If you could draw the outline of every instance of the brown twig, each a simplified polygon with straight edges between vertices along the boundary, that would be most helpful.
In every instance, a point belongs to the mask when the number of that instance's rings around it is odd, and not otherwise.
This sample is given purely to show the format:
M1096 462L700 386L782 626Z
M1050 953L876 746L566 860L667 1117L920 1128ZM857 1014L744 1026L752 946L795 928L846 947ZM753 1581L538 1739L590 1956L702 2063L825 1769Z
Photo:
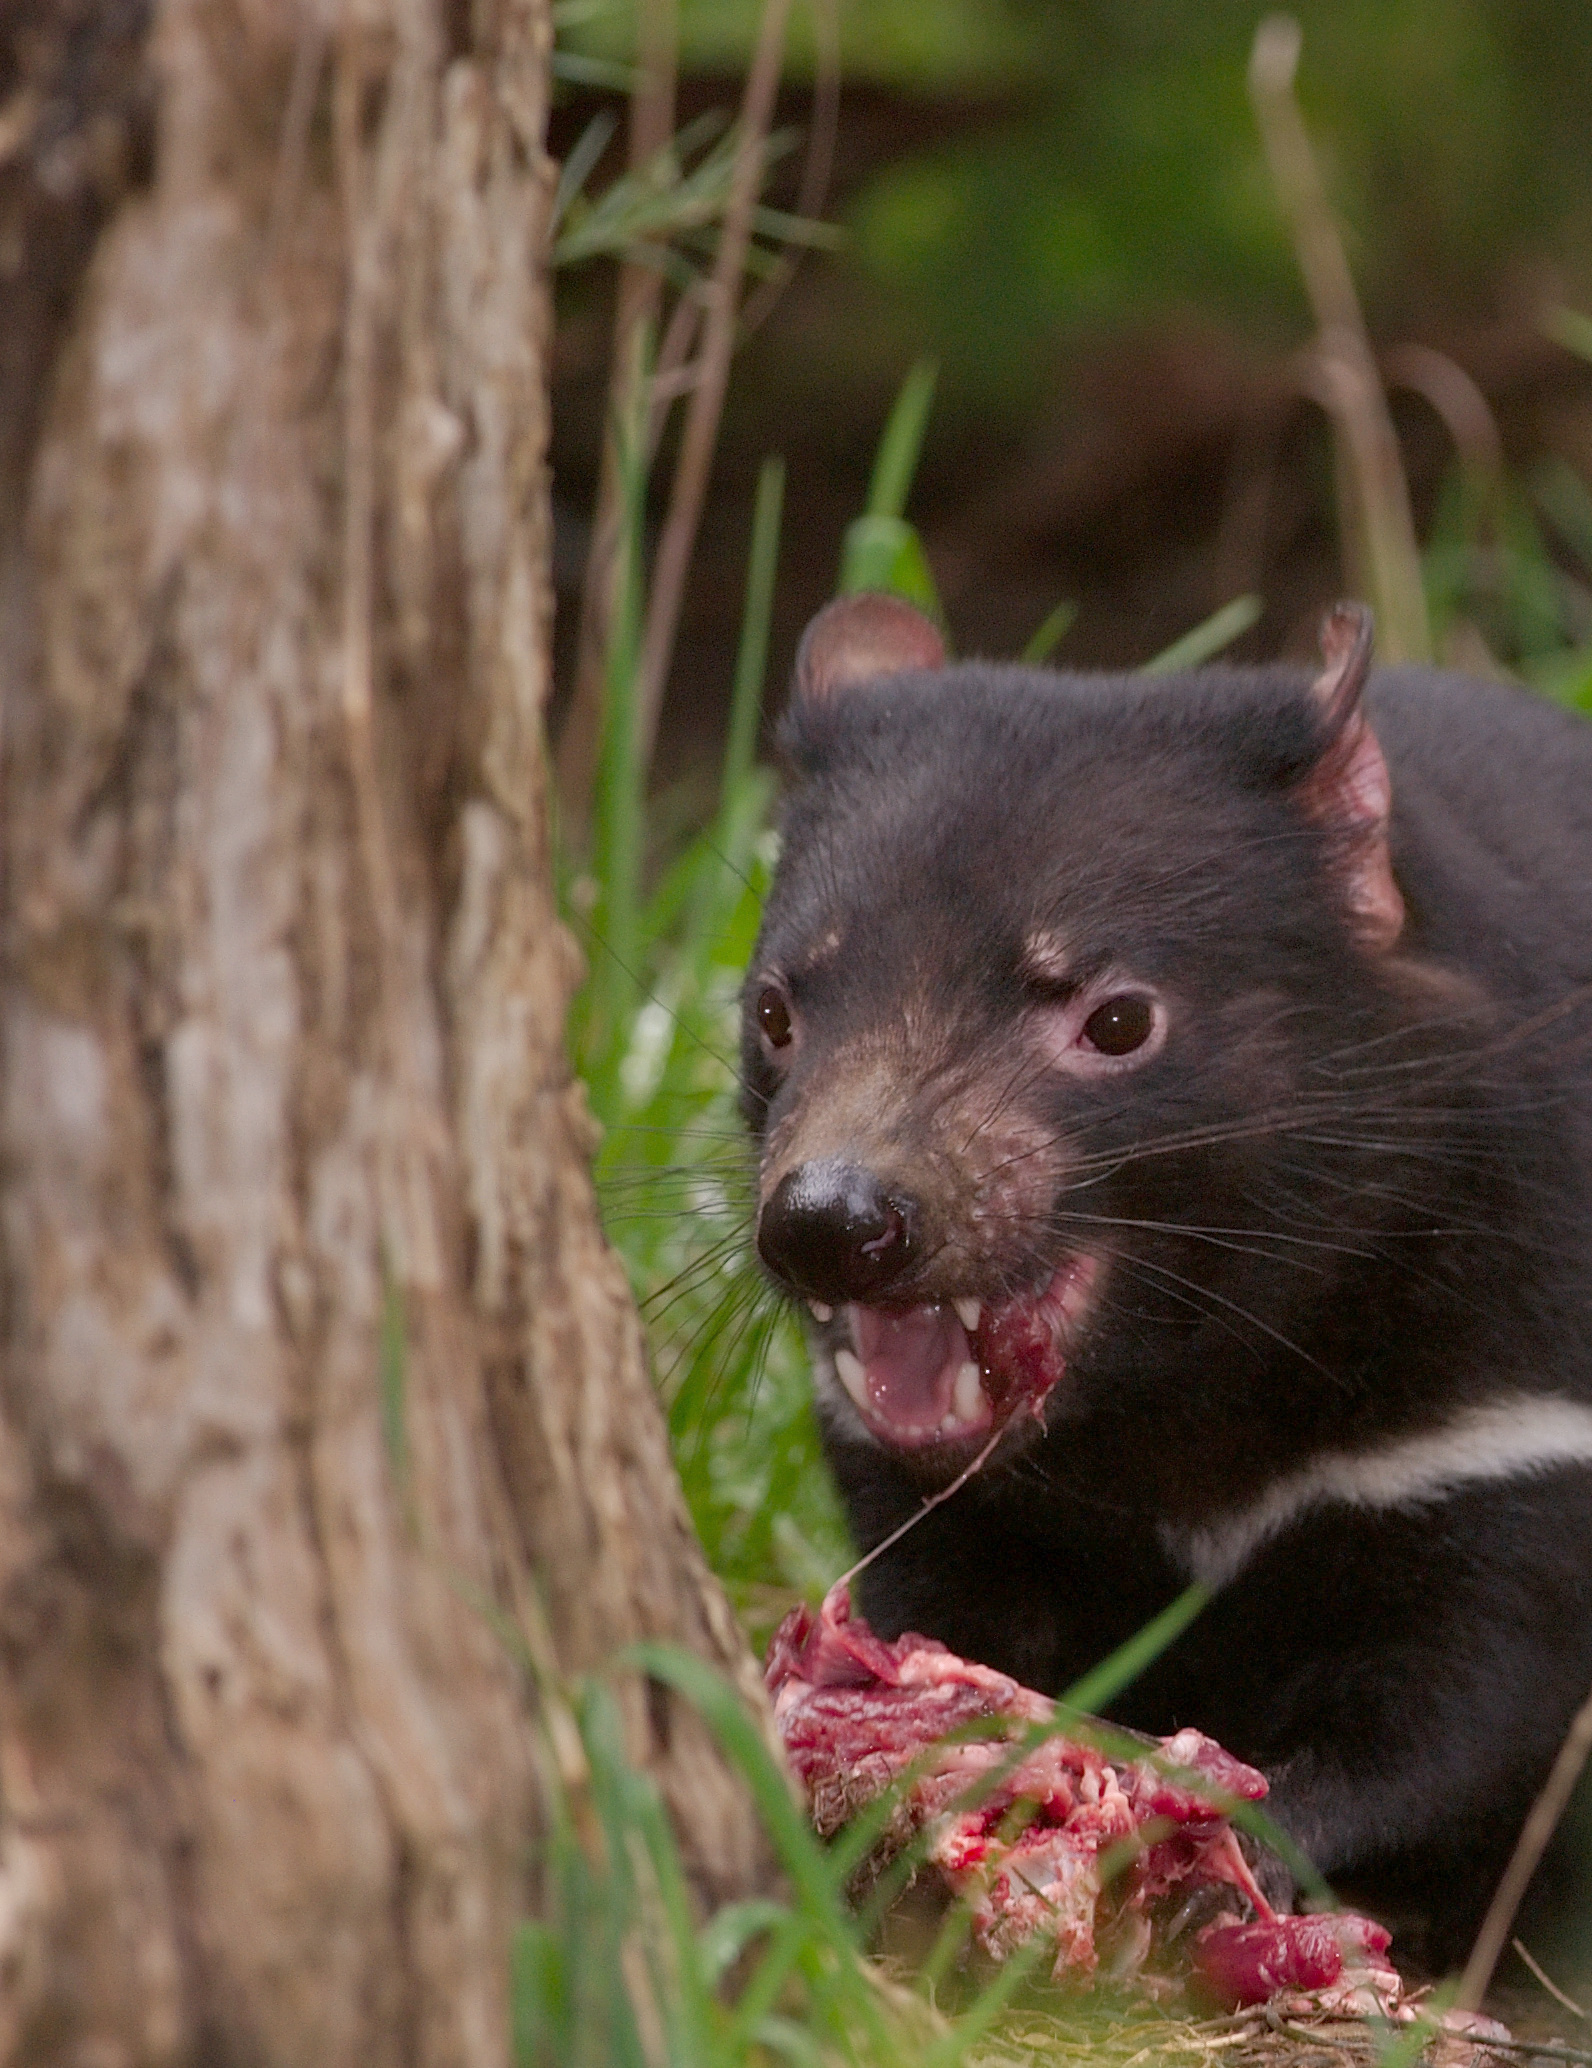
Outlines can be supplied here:
M1455 2002L1460 2010L1479 2011L1520 1902L1592 1751L1592 1697L1590 1693L1575 1717L1555 1759L1544 1786L1525 1821L1512 1856L1488 1910L1464 1970Z
M808 143L793 213L800 220L817 220L827 197L837 131L841 77L835 0L813 0L818 45ZM652 386L652 421L649 433L649 452L655 449L668 404L693 391L701 378L700 362L687 362L704 303L694 288L680 297L666 332ZM771 273L744 302L737 321L736 337L741 343L768 318L805 255L805 245L787 244ZM678 341L675 333L683 318L688 320Z
M679 296L662 339L650 390L645 449L649 466L656 452L668 411L673 401L693 390L700 371L691 360L704 312L704 301L695 283Z
M1451 357L1428 346L1410 342L1395 347L1383 356L1383 371L1388 384L1419 394L1440 418L1464 467L1494 485L1503 468L1502 440L1494 413L1479 385Z
M1592 2050L1572 2047L1560 2040L1536 2041L1511 2038L1488 2037L1474 2041L1479 2054L1492 2053L1551 2059L1578 2064L1585 2068L1592 2063Z
M841 76L837 0L812 0L816 54L807 150L793 213L799 218L810 221L819 217L827 197L837 135ZM743 340L767 319L802 260L804 247L788 246L771 275L749 296L740 314L739 334Z
M650 760L661 701L677 633L686 575L695 541L724 398L736 328L740 291L781 67L790 0L766 0L758 38L743 97L730 188L712 274L702 291L706 302L699 380L690 398L666 516L654 564L642 642L637 704L642 766Z
M1543 1988L1562 2006L1585 2022L1592 2022L1592 2016L1553 1982L1520 1938L1516 1935L1511 1942L1514 1950Z
M1439 418L1457 453L1463 485L1462 513L1466 545L1479 548L1495 543L1503 506L1504 462L1502 439L1491 406L1474 379L1449 356L1419 343L1404 343L1383 354L1382 371L1388 389L1398 387L1420 396ZM1473 618L1457 617L1446 628L1441 659L1470 673L1493 675L1504 674Z
M629 420L631 383L641 377L635 345L658 312L659 277L655 268L637 265L622 270L615 328L614 369L596 510L583 587L575 685L558 747L558 784L564 836L577 846L584 839L598 755L604 675L615 610L621 475L615 425ZM650 466L673 402L696 393L713 371L709 353L691 358L706 311L715 302L715 280L691 285L680 295L667 323L650 384L645 451ZM813 0L817 50L808 141L794 211L799 218L817 218L826 198L833 165L841 80L837 0ZM766 320L802 260L803 248L797 245L784 251L773 271L746 300L735 321L731 347ZM632 116L631 169L667 139L652 118L643 130ZM655 108L655 92L648 84L660 54L643 37L636 106ZM722 399L712 413L708 458L715 438ZM649 753L656 713L646 739ZM627 276L635 278L627 300ZM638 320L643 297L651 297Z
M585 839L599 752L607 653L617 612L625 471L619 428L635 421L635 394L645 375L646 338L658 317L662 279L656 267L626 261L618 274L609 388L595 509L582 587L573 694L558 743L556 774L563 835L576 848ZM639 0L636 78L630 105L627 156L630 173L639 173L668 144L675 122L678 35L677 0Z
M1420 565L1402 462L1339 231L1334 220L1293 90L1302 34L1291 17L1272 16L1256 30L1249 73L1251 95L1277 194L1292 229L1297 257L1318 326L1310 390L1332 417L1340 447L1340 476L1353 585L1365 592L1377 611L1380 647L1388 660L1429 660L1430 643Z

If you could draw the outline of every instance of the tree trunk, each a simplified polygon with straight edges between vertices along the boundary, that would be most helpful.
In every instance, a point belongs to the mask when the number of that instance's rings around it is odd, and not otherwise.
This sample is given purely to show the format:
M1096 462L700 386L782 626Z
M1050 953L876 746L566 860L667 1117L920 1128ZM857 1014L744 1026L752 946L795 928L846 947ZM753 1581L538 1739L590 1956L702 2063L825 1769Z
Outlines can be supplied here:
M0 415L0 463L25 490L0 571L5 807L0 1037L0 2062L505 2063L507 1950L514 1915L533 1899L540 1771L533 1672L592 1668L638 1634L676 1636L754 1685L749 1662L684 1516L623 1275L599 1235L586 1166L590 1129L561 1037L577 961L552 907L542 731L549 625L546 441L549 0L356 0L322 18L288 0L158 0L140 57L136 6L88 13L126 46L104 94L149 67L154 170L107 215L76 292L33 292ZM697 1720L633 1681L623 1689L632 1751L665 1789L705 1896L756 1887L766 1870L746 1801ZM18 292L64 248L23 236Z

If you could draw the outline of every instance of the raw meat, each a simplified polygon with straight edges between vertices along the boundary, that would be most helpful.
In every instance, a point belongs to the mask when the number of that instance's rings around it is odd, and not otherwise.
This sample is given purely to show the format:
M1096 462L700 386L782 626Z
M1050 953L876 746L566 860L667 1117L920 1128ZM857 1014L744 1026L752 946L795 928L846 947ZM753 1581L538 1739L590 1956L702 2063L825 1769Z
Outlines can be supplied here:
M901 1798L879 1845L879 1858L894 1857L921 1831L926 1839L926 1868L970 1904L975 1936L987 1953L1001 1959L1041 1931L1055 1940L1054 1976L1085 1979L1101 1968L1116 1977L1167 1961L1178 1915L1200 1889L1230 1888L1234 1914L1203 1925L1187 1942L1195 1971L1210 1991L1233 2006L1287 1997L1297 2008L1401 2014L1401 1984L1386 1956L1390 1936L1372 1920L1352 1914L1279 1915L1258 1887L1222 1803L1263 1799L1266 1779L1193 1728L1145 1745L1144 1757L1123 1761L1061 1733L1039 1736L1055 1715L1050 1700L930 1639L910 1634L886 1644L852 1613L844 1582L831 1591L818 1614L803 1606L787 1617L772 1639L765 1672L786 1753L807 1794L815 1827L827 1837L903 1775Z

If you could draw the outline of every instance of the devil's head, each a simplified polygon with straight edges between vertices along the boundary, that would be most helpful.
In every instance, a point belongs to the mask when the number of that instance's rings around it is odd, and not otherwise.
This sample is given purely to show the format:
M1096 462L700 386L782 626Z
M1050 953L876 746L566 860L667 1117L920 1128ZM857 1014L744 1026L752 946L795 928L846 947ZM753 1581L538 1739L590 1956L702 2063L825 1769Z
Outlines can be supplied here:
M1391 858L1389 772L1361 702L1371 653L1368 614L1343 606L1326 621L1323 671L1206 669L1175 676L1079 676L987 664L946 665L938 631L905 603L866 595L830 606L806 633L782 741L792 772L779 865L745 989L743 1055L747 1115L760 1144L757 1246L770 1275L819 1317L821 1399L832 1435L885 1447L927 1480L946 1477L996 1425L1042 1407L1051 1424L1154 1410L1175 1426L1219 1363L1228 1418L1241 1430L1259 1402L1272 1413L1279 1369L1298 1382L1290 1413L1308 1416L1314 1393L1336 1413L1370 1351L1351 1290L1359 1263L1319 1221L1321 1185L1360 1187L1368 1157L1386 1180L1421 1133L1408 1098L1376 1070L1392 1040L1405 1071L1444 978L1413 953ZM1408 1216L1410 1202L1391 1181L1361 1213L1373 1248ZM1398 1111L1367 1148L1366 1099ZM1300 1319L1329 1355L1290 1351ZM1213 1436L1204 1401L1186 1426Z

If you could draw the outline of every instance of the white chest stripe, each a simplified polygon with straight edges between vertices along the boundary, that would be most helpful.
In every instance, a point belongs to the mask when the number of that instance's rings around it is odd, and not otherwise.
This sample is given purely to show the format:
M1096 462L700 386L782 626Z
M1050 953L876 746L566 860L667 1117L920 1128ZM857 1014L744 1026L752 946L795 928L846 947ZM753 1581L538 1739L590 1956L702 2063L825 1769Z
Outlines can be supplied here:
M1369 1510L1411 1509L1437 1502L1465 1487L1538 1473L1568 1464L1592 1464L1592 1406L1550 1396L1516 1395L1465 1409L1440 1428L1405 1437L1364 1453L1326 1453L1273 1485L1253 1503L1194 1528L1164 1528L1165 1547L1190 1575L1215 1588L1229 1582L1259 1549L1308 1509L1331 1502Z

